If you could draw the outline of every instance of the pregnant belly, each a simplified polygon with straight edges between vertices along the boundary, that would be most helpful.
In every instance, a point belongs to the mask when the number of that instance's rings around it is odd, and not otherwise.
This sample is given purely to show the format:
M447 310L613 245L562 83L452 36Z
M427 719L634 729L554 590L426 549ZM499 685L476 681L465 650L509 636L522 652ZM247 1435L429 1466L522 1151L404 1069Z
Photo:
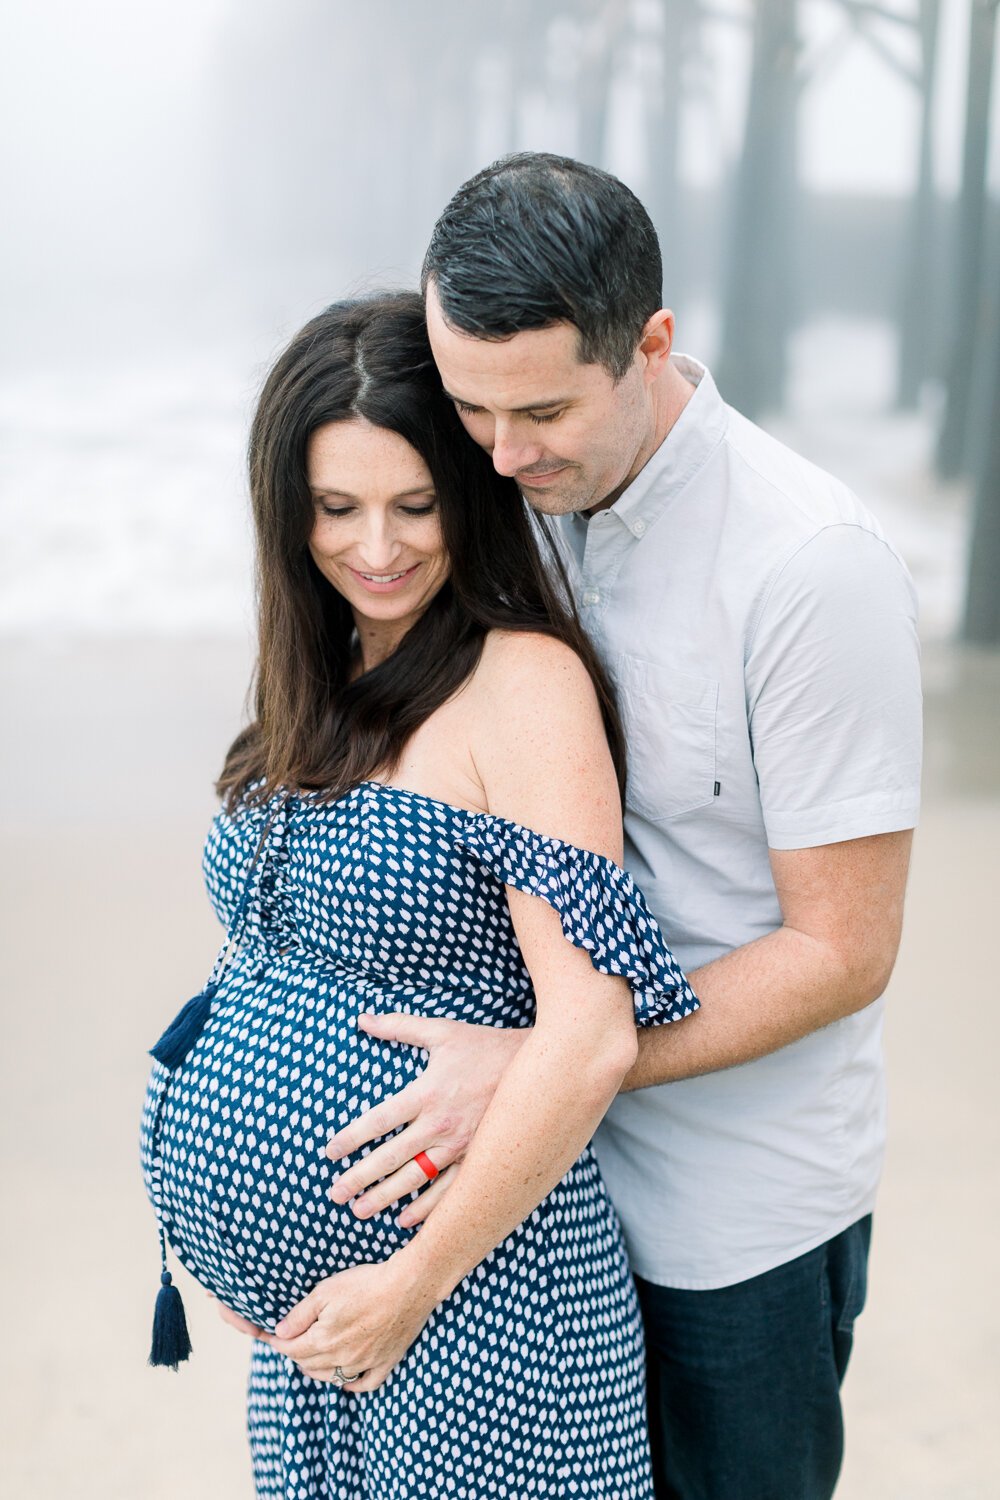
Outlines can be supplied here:
M420 1073L424 1062L418 1050L378 1042L356 1029L357 1014L374 1001L370 989L300 963L266 970L259 978L238 974L221 995L214 1013L188 1061L172 1075L157 1063L149 1080L143 1119L142 1162L147 1190L180 1262L223 1302L262 1326L271 1327L322 1278L356 1263L386 1258L414 1232L396 1227L397 1206L369 1220L359 1221L347 1205L334 1204L327 1194L333 1181L356 1157L332 1164L322 1152L328 1137L384 1097L398 1091Z

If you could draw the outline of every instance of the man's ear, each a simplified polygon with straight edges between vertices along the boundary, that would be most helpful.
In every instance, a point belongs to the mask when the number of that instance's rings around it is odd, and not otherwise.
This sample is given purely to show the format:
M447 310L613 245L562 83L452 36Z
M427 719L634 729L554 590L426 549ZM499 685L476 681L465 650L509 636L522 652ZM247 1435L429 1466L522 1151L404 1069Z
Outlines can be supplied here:
M674 315L670 309L659 309L645 324L639 346L639 351L645 359L644 378L649 382L655 380L662 372L669 358L674 336Z

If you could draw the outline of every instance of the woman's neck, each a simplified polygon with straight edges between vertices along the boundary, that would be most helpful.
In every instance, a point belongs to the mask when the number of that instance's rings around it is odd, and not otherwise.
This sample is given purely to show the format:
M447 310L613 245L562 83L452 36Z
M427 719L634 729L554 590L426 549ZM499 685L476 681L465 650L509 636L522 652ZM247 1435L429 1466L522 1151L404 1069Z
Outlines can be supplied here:
M355 614L357 669L355 675L362 675L374 669L387 659L397 649L411 622L383 622L360 618Z

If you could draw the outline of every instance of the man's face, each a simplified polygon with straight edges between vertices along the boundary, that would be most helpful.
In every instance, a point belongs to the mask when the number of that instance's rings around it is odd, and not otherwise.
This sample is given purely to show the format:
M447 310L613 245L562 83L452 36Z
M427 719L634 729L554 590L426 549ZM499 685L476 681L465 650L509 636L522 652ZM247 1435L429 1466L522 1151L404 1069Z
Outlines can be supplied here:
M612 503L638 471L647 456L655 421L643 359L638 353L631 367L617 384L602 365L578 361L578 331L567 323L521 332L499 342L460 333L445 323L432 282L427 292L427 318L430 341L443 384L470 436L491 455L497 472L514 478L531 507L548 514L567 514Z

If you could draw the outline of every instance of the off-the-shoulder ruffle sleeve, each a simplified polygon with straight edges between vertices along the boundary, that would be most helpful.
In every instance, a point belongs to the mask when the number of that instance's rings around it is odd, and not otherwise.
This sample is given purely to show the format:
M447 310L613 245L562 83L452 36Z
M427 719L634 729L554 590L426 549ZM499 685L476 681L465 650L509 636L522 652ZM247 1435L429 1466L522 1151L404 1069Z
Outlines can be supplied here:
M596 970L627 979L633 991L637 1025L644 1026L678 1020L697 1010L699 1003L629 873L607 858L493 815L477 814L470 818L456 841L477 858L483 867L506 885L545 899L558 913L565 937L575 946L587 951Z

